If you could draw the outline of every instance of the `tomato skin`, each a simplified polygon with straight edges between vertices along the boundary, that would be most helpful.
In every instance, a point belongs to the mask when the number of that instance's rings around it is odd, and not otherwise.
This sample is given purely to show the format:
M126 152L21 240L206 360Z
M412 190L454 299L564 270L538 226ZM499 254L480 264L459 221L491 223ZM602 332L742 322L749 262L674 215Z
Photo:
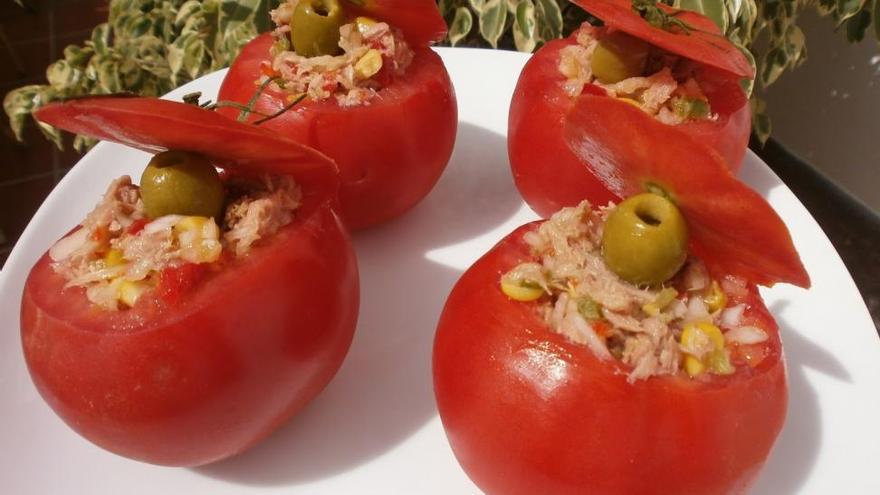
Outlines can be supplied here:
M511 166L517 187L530 207L542 217L548 217L563 207L574 206L584 198L588 198L596 205L619 199L605 188L584 166L570 150L563 139L562 132L566 119L576 100L562 89L566 78L558 70L561 49L576 43L576 34L568 38L549 42L533 55L522 71L511 102L508 133L508 148ZM719 71L705 68L700 78L713 111L719 114L718 120L687 123L677 126L677 130L708 145L720 154L734 174L739 171L749 138L751 117L748 101L735 79ZM588 86L584 92L604 94L600 88ZM616 112L611 112L605 117L610 120L616 118ZM619 108L630 107L627 103L617 101ZM664 144L658 139L655 145L659 147ZM650 115L644 114L644 119L654 119Z
M53 271L47 254L34 266L25 284L21 312L21 335L27 367L41 396L73 430L99 446L126 457L161 465L194 466L214 462L242 451L264 438L318 394L338 370L352 339L358 311L358 280L356 262L348 234L326 200L311 196L297 213L297 217L264 245L256 245L249 255L211 273L174 306L148 300L127 311L109 312L95 308L86 299L82 289L63 289L65 280Z
M339 193L341 206L340 213L349 228L360 229L385 222L409 210L428 194L441 175L452 153L457 126L457 104L451 81L440 57L428 48L415 46L415 56L405 75L397 78L366 105L343 108L333 98L319 102L305 100L291 110L261 126L319 150L335 160L339 168L342 182ZM220 89L218 100L246 103L256 91L255 81L259 78L261 63L267 59L273 41L271 34L267 32L247 44L231 67ZM255 111L272 115L287 104L286 95L267 89L256 102ZM227 108L220 111L233 118L237 117L238 110Z
M455 456L471 479L487 494L584 493L607 494L715 494L744 493L756 479L783 424L787 405L785 370L777 328L752 284L749 288L747 318L762 322L770 335L770 349L766 358L753 369L741 369L731 377L712 377L707 383L676 377L655 377L629 385L622 365L598 361L590 351L549 330L533 304L510 301L499 289L499 276L532 256L521 236L538 225L534 223L521 227L494 247L462 276L450 295L440 319L434 345L433 364L435 394L441 418Z

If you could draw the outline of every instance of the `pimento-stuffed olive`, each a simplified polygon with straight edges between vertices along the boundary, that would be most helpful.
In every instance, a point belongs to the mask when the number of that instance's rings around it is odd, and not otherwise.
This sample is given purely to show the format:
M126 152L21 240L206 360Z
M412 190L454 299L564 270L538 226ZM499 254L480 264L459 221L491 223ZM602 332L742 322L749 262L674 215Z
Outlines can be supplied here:
M271 433L319 393L336 372L350 345L358 311L358 279L354 255L347 233L333 210L336 170L331 160L310 148L192 105L148 98L92 98L45 106L36 117L57 127L159 153L150 162L142 188L124 176L113 181L98 204L74 230L50 248L29 273L22 298L21 335L28 370L41 396L72 429L100 447L130 458L161 465L192 466L216 461L243 451ZM214 166L224 169L218 178Z
M487 494L670 494L741 494L754 483L782 427L786 415L787 389L779 329L763 302L755 285L787 282L808 288L810 282L785 226L766 201L734 177L714 151L694 139L677 139L675 130L655 120L647 135L632 134L633 123L643 119L641 110L631 107L614 120L606 120L612 100L604 96L582 95L576 102L562 136L573 152L615 195L628 199L619 204L592 205L588 200L560 210L545 221L528 224L511 233L466 271L449 296L437 327L433 358L434 384L439 413L454 454L469 477ZM655 137L665 138L663 147L652 147ZM682 157L702 164L691 168ZM607 138L627 134L628 140Z
M233 63L221 87L219 99L244 104L254 100L252 113L229 107L220 110L228 116L256 122L278 113L295 101L297 106L260 125L323 151L338 163L341 175L340 212L349 227L362 228L383 223L409 210L428 194L446 166L452 151L457 125L457 106L451 82L440 57L429 48L429 44L442 38L447 30L434 0L380 0L361 3L349 0L287 0L271 13L275 29L252 40Z
M709 19L693 12L675 10L661 4L657 5L658 18L643 19L628 0L580 0L574 2L604 22L601 27L584 24L568 38L547 43L527 63L521 74L511 103L508 138L509 155L516 184L527 203L540 215L546 217L563 207L577 205L586 192L595 204L622 200L613 195L598 177L587 171L562 140L562 130L578 96L582 94L604 95L617 104L610 107L606 120L613 120L625 107L642 109L643 122L658 121L677 131L679 135L697 139L718 152L734 172L738 170L745 152L750 132L750 112L747 97L740 82L754 77L753 70L744 55L722 35ZM643 134L647 131L641 121L630 132ZM659 147L665 144L655 137L650 145ZM551 165L545 162L545 156L557 157ZM628 133L610 138L626 140Z

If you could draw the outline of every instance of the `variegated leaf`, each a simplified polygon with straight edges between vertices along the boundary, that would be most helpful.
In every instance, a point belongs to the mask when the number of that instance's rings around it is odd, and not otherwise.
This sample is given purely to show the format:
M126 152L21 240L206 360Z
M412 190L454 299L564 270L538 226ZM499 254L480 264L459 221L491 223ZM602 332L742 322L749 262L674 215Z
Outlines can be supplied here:
M865 0L837 0L837 13L840 25L860 12L865 4Z
M463 6L456 9L454 18L450 26L448 35L451 45L455 46L470 33L473 26L473 18L469 9Z
M544 42L561 37L563 30L563 25L562 12L556 0L535 0L536 35L537 41Z
M456 10L456 4L455 0L438 0L438 8L441 14L445 18L454 11L452 10Z
M479 16L479 26L481 35L493 48L497 48L498 42L504 31L507 18L507 10L505 0L488 0L485 4L483 10Z
M486 4L492 0L468 0L469 4L470 4L474 11L476 11L480 18L484 12L486 8Z
M679 3L680 8L700 13L710 18L719 28L723 32L727 32L729 24L729 14L725 0L680 0Z
M39 102L39 97L40 93L46 87L39 85L28 85L13 90L6 94L3 103L4 109L9 118L10 126L18 140L22 140L24 126L27 118Z
M519 0L515 14L514 22L512 27L515 45L518 51L530 53L537 47L536 30L535 7L532 0Z

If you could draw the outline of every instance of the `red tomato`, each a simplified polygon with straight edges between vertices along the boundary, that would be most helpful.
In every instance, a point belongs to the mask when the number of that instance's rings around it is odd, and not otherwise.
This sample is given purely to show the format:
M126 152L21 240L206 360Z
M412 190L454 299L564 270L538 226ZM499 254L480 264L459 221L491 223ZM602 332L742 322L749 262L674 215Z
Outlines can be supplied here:
M445 168L453 148L457 126L457 105L451 81L440 57L426 46L412 45L415 56L403 77L397 77L366 105L341 108L333 98L319 102L305 100L286 113L261 125L324 152L338 163L342 181L340 192L341 214L349 228L360 229L385 222L408 211L429 193ZM269 58L269 49L274 41L268 32L247 44L232 65L220 89L219 100L247 103L256 91L255 81L261 76L261 64ZM267 90L257 99L255 110L264 114L273 114L288 104L286 93ZM223 112L232 117L239 115L237 110L226 108Z
M75 431L101 447L130 458L163 465L188 466L204 464L239 453L265 437L317 395L333 377L350 346L358 310L358 280L355 257L347 233L330 206L332 189L319 187L332 172L332 163L306 148L263 131L187 105L149 99L93 99L46 107L37 114L44 122L147 149L175 148L201 152L228 168L294 173L303 179L303 203L292 222L264 242L256 244L245 258L220 261L222 268L205 270L200 281L183 272L170 278L190 288L167 282L186 293L172 305L162 300L163 291L148 292L132 309L110 313L92 306L81 288L64 289L65 280L53 271L45 254L32 270L25 285L21 314L21 332L26 363L37 389L54 411Z
M562 207L573 206L587 196L595 205L618 199L587 171L562 140L561 130L576 100L562 88L565 78L559 71L560 50L576 43L575 34L566 39L550 41L535 53L523 69L512 99L509 118L508 143L511 166L517 187L527 202L539 215L547 217ZM579 2L582 6L606 21L607 26L620 29L670 51L705 64L698 78L714 112L718 114L718 120L686 123L674 127L679 134L694 138L716 150L735 173L739 170L749 138L751 117L747 98L738 84L739 77L752 75L750 66L742 67L743 55L728 42L718 43L719 36L705 33L691 37L667 32L651 27L627 7L622 11L617 9L614 2L593 0ZM614 100L615 106L609 106L605 117L608 121L616 119L619 112L631 108L626 102ZM605 94L603 89L588 85L583 91L587 94ZM706 19L690 12L687 18L701 26ZM663 142L652 135L651 146L663 146ZM644 120L656 120L647 114L642 114ZM688 42L685 48L680 47L683 37Z
M538 225L529 223L505 238L466 272L452 291L439 322L433 353L434 386L439 412L454 454L471 479L487 494L706 494L743 493L753 484L784 422L787 399L785 371L777 328L752 284L748 289L746 319L760 323L769 335L767 356L754 367L740 366L731 377L713 376L704 381L668 376L654 377L628 384L626 368L618 363L598 360L591 351L552 331L544 322L535 304L509 300L499 289L499 276L532 256L522 236Z
M718 155L707 146L691 136L681 136L677 130L654 119L645 119L643 112L631 106L618 109L619 103L609 98L586 94L578 98L569 113L563 133L563 139L588 171L618 197L627 197L643 192L648 185L663 189L676 203L687 219L691 241L691 250L719 272L730 273L755 283L769 286L779 282L788 282L805 288L810 286L809 276L802 264L786 226L769 204L757 193L735 178ZM612 112L616 113L614 120L606 117Z
M384 21L401 30L409 43L418 46L426 46L433 42L441 41L446 35L447 27L435 0L345 0L345 9L356 15L361 15Z

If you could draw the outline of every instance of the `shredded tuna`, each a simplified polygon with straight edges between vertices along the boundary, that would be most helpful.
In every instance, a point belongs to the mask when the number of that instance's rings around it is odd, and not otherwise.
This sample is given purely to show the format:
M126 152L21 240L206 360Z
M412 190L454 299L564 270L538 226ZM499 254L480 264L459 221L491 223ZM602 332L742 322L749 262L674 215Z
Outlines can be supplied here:
M682 343L685 326L697 328L701 325L721 326L732 332L733 340L745 342L757 341L765 332L738 325L745 305L738 304L711 312L704 299L717 284L713 284L703 263L696 259L690 259L680 273L663 287L639 287L622 280L606 266L601 254L601 240L604 223L613 206L594 209L585 201L576 207L562 209L534 230L525 234L524 240L532 249L535 259L517 265L502 276L502 280L527 286L541 287L547 295L539 300L539 311L550 328L577 344L585 346L598 358L604 360L617 359L630 368L627 379L632 382L658 375L674 375L682 372L682 363L686 355L702 360L717 355L728 356L727 350L719 353L712 338L701 330L690 330L694 337ZM731 329L724 323L735 319L738 327ZM733 368L727 365L720 373L728 373Z
M301 192L298 186L292 179L286 177L277 179L265 178L265 189L257 193L241 197L230 205L226 210L225 221L228 231L223 234L223 239L238 257L247 253L253 244L262 238L269 237L292 220L294 211L299 207L301 199Z
M50 250L54 270L66 279L66 287L83 287L89 300L101 308L113 310L132 305L137 297L155 286L159 273L168 268L190 263L201 264L218 262L223 250L229 250L236 257L246 256L254 244L273 235L291 221L300 203L301 193L295 182L290 178L266 179L256 185L248 183L244 192L227 208L223 230L212 218L169 215L154 219L141 228L130 229L136 221L145 222L146 218L139 188L126 176L113 181L99 203L76 231L56 243Z
M322 100L334 97L340 106L366 105L388 81L386 79L403 76L415 55L399 31L382 22L359 28L355 22L340 27L339 47L344 51L341 55L329 56L304 57L293 51L290 41L291 30L296 28L290 25L293 11L299 0L287 0L270 14L277 27L273 32L276 41L272 60L265 63L266 69L282 79L272 83L277 87L292 95L303 94L314 100Z
M607 28L584 24L576 33L576 44L567 46L561 50L558 70L566 79L563 83L563 89L573 97L580 95L587 83L603 88L610 97L626 99L665 124L676 125L690 121L703 119L714 120L718 116L709 112L708 101L699 84L686 70L679 74L674 70L681 60L677 58L661 52L654 53L648 67L659 67L648 75L628 78L613 84L603 84L593 76L591 63L593 54L599 40L608 32ZM696 101L705 103L706 112L691 111L688 102Z

